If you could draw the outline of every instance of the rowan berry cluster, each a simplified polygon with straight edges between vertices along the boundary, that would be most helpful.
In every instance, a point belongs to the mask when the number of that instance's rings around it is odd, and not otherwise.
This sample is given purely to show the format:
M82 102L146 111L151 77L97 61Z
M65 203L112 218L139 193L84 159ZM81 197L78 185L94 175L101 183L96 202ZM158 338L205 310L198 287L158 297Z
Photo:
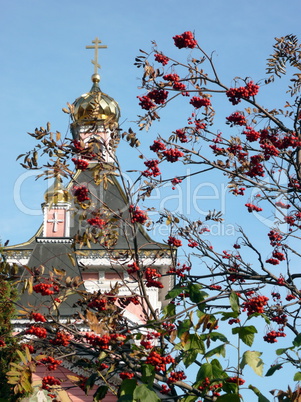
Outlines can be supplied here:
M182 371L177 371L171 372L167 380L167 382L168 384L175 383L175 382L184 380L188 377L184 374L184 371L180 370Z
M212 396L215 397L220 396L220 395L217 391L221 389L223 385L223 383L219 383L211 384L209 377L206 377L203 381L201 385L199 386L199 390L200 390L207 393L207 392L212 391Z
M131 263L133 264L128 264L128 268L127 270L128 274L133 274L139 271L140 269L136 262Z
M272 292L271 295L274 301L282 299L281 298L281 296L279 292Z
M275 249L272 254L272 256L280 261L284 261L286 259L284 253L281 252L276 249Z
M273 316L271 319L272 321L277 323L277 324L283 328L286 325L287 321L287 315L285 314L278 314L280 315Z
M155 279L155 278L159 278L162 276L159 272L158 274L157 270L154 268L147 267L145 271L146 285L148 287L152 287L163 288L163 284L160 281L156 280Z
M168 333L169 333L169 334L175 330L176 330L176 326L172 323L168 322L163 322L162 325L163 329Z
M170 389L166 384L162 384L161 386L160 393L163 394L167 394L171 391L171 387Z
M24 332L27 334L34 335L40 338L46 338L47 336L47 331L45 328L41 327L38 327L33 325Z
M99 311L105 311L107 307L107 299L105 298L96 297L98 298L94 298L91 302L88 303L88 307L91 308L93 308Z
M151 342L147 340L141 340L140 343L140 345L144 347L147 351L148 350L153 348L153 346L152 342Z
M286 204L281 201L277 201L275 204L275 206L276 206L283 209L289 209L290 207L290 205L288 204Z
M174 238L176 237L170 236L169 235L168 241L168 245L172 246L173 247L178 247L182 246L182 244L181 240Z
M102 336L96 335L92 333L93 334L86 333L85 337L88 343L95 347L97 347L101 349L101 350L105 350L109 348L113 343L116 343L121 346L123 345L125 340L126 340L126 336L121 334L106 334Z
M171 148L164 150L162 153L166 158L167 161L173 163L179 160L179 158L184 156L184 153L179 150L180 149L174 148Z
M47 283L40 283L33 286L33 291L37 293L39 293L43 296L46 296L51 295L58 292L59 291L59 287L56 285L51 284Z
M21 345L23 347L21 348L25 350L27 347L30 353L34 353L35 351L35 349L33 345L24 343Z
M267 305L269 298L265 296L258 295L258 296L253 297L242 303L243 311L247 311L247 315L249 316L255 313L263 314L264 312L264 307Z
M274 230L271 230L268 234L269 240L270 238L270 243L273 247L282 245L280 243L283 237L280 233Z
M100 229L102 229L106 224L106 222L102 219L98 217L93 218L87 219L87 223Z
M158 140L154 140L154 141L153 145L150 146L150 150L152 150L154 152L159 153L157 152L162 151L166 149L166 148L165 144Z
M67 333L62 331L58 331L55 338L50 340L49 342L54 345L68 346L70 342L71 338L71 335Z
M167 81L176 82L178 82L180 79L179 75L174 73L172 74L167 74L163 76L163 79Z
M161 173L160 169L158 167L159 161L156 159L152 160L149 160L144 162L145 166L148 167L148 170L143 171L142 174L147 177L154 176L152 177L156 177L160 175Z
M52 376L44 376L42 380L42 388L46 390L50 390L50 387L48 386L59 386L61 385L61 381L57 379L56 379Z
M174 36L173 38L175 46L179 48L179 49L184 48L188 48L192 49L196 47L197 46L197 42L194 37L193 33L191 31L187 31L183 33L184 34Z
M252 155L250 158L250 164L249 169L245 174L250 177L253 178L257 176L263 177L264 175L264 168L262 164L263 156L261 155Z
M240 323L240 319L238 318L232 318L234 319L229 319L228 324L230 325L238 323Z
M260 133L255 130L251 127L250 126L246 126L246 129L241 133L246 135L246 139L250 142L252 142L257 141L260 137Z
M165 356L161 356L158 352L154 351L151 351L149 355L147 357L145 363L148 364L152 365L155 367L155 371L159 372L160 371L166 371L166 365L175 363L175 362L174 358L169 355Z
M178 178L175 178L171 180L171 184L173 185L172 189L174 190L176 185L182 182L182 180Z
M174 90L183 91L187 90L186 89L186 85L181 82L174 82L173 86L172 86ZM182 95L186 95L186 94L187 93L182 93ZM188 94L187 94L188 97L190 95Z
M277 342L277 337L284 337L287 335L284 332L280 331L274 331L274 330L269 332L263 337L264 341L265 341L269 343L273 343Z
M57 369L57 368L62 362L62 360L58 360L50 356L48 356L38 361L41 363L47 366L47 368L49 371L53 371Z
M47 321L44 315L40 313L36 313L32 312L30 315L30 318L34 320L36 322L45 322Z
M191 238L188 243L188 247L194 248L198 246L198 243L197 242L192 240Z
M197 109L203 107L201 106L208 107L212 104L211 103L209 98L202 98L194 96L195 97L192 97L189 103Z
M152 109L156 107L155 102L154 104L148 96L137 96L140 102L139 103L139 107L140 105L142 109L148 110Z
M154 54L155 61L159 62L160 63L164 66L168 64L169 60L169 58L164 55L160 53L156 53L158 54Z
M244 205L248 208L248 212L250 212L250 213L254 211L258 212L262 211L262 208L259 207L251 203L247 203Z
M131 205L130 204L129 211L131 214L131 222L133 223L138 222L136 223L144 224L148 219L148 217L144 211L140 210L141 209L137 206Z
M234 383L240 386L241 384L242 386L245 382L246 381L241 378L236 376L232 376L234 377L229 377L225 380L230 383Z
M109 365L105 364L106 363L101 363L98 368L100 372L101 371L109 368Z
M218 291L222 289L223 288L219 285L217 285L213 284L208 287L213 290L218 290Z
M127 372L123 372L119 374L119 377L124 380L125 379L130 379L134 377L134 374L132 373Z
M248 82L245 87L231 88L225 92L229 100L234 106L240 102L242 98L246 98L247 99L258 94L259 90L259 86L254 84L253 81Z
M124 308L130 304L131 303L133 303L135 305L140 305L140 301L138 296L131 296L129 297L120 297L118 300L119 303L122 308Z
M88 195L89 191L87 187L83 185L79 186L74 186L73 189L73 193L74 197L76 197L78 202L83 202L90 199Z
M158 90L155 89L155 90L150 91L147 96L157 104L164 104L168 96L168 91L162 89Z
M172 267L165 273L170 274L174 274L181 278L184 278L185 276L185 272L188 273L191 269L191 267L185 264L182 265L182 268L180 262L179 264L178 262L177 267L181 267L180 268Z
M182 143L184 143L188 142L188 139L184 130L182 129L177 129L175 132L175 133L177 137L180 141Z
M73 163L74 162L76 169L82 170L82 171L86 170L89 165L89 162L86 160L82 159L72 158Z
M296 299L296 296L292 294L288 294L286 297L286 300L289 301Z
M7 346L6 345L5 341L1 340L0 341L0 348L3 347Z
M244 115L238 112L235 112L230 115L231 116L226 117L226 119L230 125L231 126L235 125L244 126L247 124L247 121Z

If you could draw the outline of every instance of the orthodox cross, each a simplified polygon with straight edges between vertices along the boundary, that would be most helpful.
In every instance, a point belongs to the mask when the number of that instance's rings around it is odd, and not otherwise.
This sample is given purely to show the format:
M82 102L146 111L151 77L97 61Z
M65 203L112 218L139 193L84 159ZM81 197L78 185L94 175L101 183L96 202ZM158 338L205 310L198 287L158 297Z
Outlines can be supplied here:
M57 232L58 228L58 223L62 223L64 221L59 219L58 218L58 214L59 213L55 212L53 214L53 219L48 219L47 222L52 223L53 223L53 232Z
M104 48L108 48L107 47L106 45L100 45L101 43L97 36L94 41L93 39L92 42L95 45L90 46L86 46L86 49L94 49L94 60L91 60L91 61L94 66L94 74L97 74L98 72L98 68L102 67L98 63L98 49Z

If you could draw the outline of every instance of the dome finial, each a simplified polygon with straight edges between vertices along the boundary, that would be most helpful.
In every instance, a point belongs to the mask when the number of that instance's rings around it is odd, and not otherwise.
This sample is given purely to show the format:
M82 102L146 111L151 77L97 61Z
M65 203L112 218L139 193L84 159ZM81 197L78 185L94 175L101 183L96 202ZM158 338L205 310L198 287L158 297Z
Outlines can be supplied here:
M108 48L107 47L106 45L100 45L101 43L97 36L94 41L93 39L92 42L95 45L90 46L86 46L86 49L94 49L94 60L91 60L91 62L94 66L94 73L92 76L92 80L94 83L98 83L100 80L100 76L98 73L98 69L102 67L100 65L98 62L98 49L104 48Z

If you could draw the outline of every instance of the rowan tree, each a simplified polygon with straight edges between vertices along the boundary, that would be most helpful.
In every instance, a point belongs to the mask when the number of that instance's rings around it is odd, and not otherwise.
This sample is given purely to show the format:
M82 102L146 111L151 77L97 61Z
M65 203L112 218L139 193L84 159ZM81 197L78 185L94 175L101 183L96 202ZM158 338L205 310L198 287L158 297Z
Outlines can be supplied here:
M154 42L151 52L142 51L135 63L142 71L143 94L138 95L138 101L145 114L139 117L138 128L149 133L137 134L130 129L122 135L133 148L139 147L144 135L152 136L152 125L167 108L190 111L188 116L183 116L183 125L171 128L170 135L154 137L149 152L143 152L144 164L133 186L125 185L133 239L139 226L151 228L147 212L139 207L156 189L172 183L171 191L190 177L215 177L220 172L222 180L227 180L229 194L254 219L251 231L241 225L231 247L221 248L210 235L210 223L222 222L222 213L212 210L202 219L193 220L188 216L170 211L158 211L158 223L168 223L170 233L164 242L169 247L173 262L165 275L175 277L175 285L166 296L169 302L162 312L154 311L146 293L146 287L162 287L161 273L150 265L143 267L137 249L133 248L130 263L123 268L140 289L128 299L119 294L119 284L108 294L90 294L79 288L80 284L76 277L65 283L64 274L58 269L53 272L50 284L41 273L35 273L35 291L50 296L53 305L71 294L79 294L83 318L91 331L84 334L74 325L61 323L55 313L36 317L37 325L31 325L26 332L37 337L32 342L40 350L45 343L55 346L54 360L36 355L31 359L58 367L61 358L80 348L90 357L83 360L91 374L90 378L79 378L73 382L87 390L95 385L95 400L101 400L109 390L118 393L118 401L142 400L157 401L239 401L246 395L256 395L260 402L269 400L244 374L248 365L257 375L270 377L271 392L277 400L298 401L301 395L299 384L301 378L299 350L301 345L300 324L300 274L298 270L301 217L300 200L301 126L300 96L301 78L301 46L294 35L276 38L273 53L267 60L267 76L259 81L235 77L231 85L224 83L215 66L213 56L208 54L191 31L173 37L174 44L179 50L179 61L160 50ZM82 164L77 163L77 169L86 169L85 158L98 143L91 143L91 149L57 138L47 129L37 130L32 136L43 142L32 152L27 153L25 167L38 166L37 152L58 157L47 165L46 175L69 177L76 180L66 161L82 152ZM89 222L91 228L73 240L78 244L100 242L110 251L116 239L116 216L104 205L111 214L97 215ZM286 103L280 107L262 105L258 100L263 89L267 91L285 76L287 69L289 74ZM146 323L132 326L121 315L128 302L141 305ZM292 378L287 378L289 385L286 390L277 390L277 384L272 385L275 373L285 367L293 368ZM224 116L225 127L215 127L215 101L222 99L233 110ZM92 194L75 182L78 207L87 210L87 203ZM63 385L55 374L43 379L43 387L54 393ZM279 341L282 347L277 349L272 361L262 351L270 349L274 353L273 344ZM268 227L261 225L258 216L267 217L274 223ZM113 375L120 378L119 389L114 389L111 382ZM178 170L170 177L169 164ZM99 171L104 167L99 154ZM106 328L105 333L100 331L99 325ZM115 169L120 169L115 157ZM28 280L24 288L31 288ZM184 253L179 252L184 245Z

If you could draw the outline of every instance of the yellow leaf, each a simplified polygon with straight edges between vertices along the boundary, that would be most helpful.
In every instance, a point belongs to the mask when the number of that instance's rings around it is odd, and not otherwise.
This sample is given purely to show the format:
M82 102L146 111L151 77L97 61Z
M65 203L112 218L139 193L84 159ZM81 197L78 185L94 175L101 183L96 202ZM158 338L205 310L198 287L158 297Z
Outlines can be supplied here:
M181 342L181 345L184 346L185 346L185 345L187 342L189 338L189 331L185 331L181 336L180 338Z
M71 375L66 375L69 380L73 382L77 382L81 379L79 377Z
M23 353L21 351L17 350L16 351L17 353L24 364L27 364L27 360Z
M56 268L53 268L54 273L57 275L59 275L63 276L67 273L66 272L65 270L60 270Z
M76 266L76 262L75 259L72 254L68 253L68 256L73 266Z

